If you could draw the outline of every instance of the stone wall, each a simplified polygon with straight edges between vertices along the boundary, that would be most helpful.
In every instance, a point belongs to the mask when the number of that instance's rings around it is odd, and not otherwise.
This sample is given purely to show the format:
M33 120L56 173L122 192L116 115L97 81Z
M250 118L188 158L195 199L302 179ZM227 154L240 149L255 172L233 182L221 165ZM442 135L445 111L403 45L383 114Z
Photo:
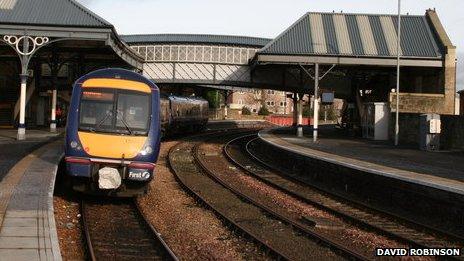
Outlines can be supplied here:
M441 129L442 127L441 144L442 148L448 150L464 150L464 116L455 116L447 115L441 117L441 124L442 122Z
M454 115L441 115L441 130L440 145L442 150L464 150L464 116ZM401 113L399 119L400 130L399 141L400 145L409 145L418 147L420 143L420 113ZM395 119L395 114L392 112L390 119L390 126L389 130L390 140L394 141Z
M447 102L444 94L433 94L411 93L400 93L399 111L402 113L426 113L449 114L454 114L454 102L453 106L449 106ZM390 101L391 111L396 111L396 93L390 93Z
M419 138L420 126L420 113L400 113L399 118L400 135L399 136L399 143L404 145L405 144L413 146L419 146L420 142ZM394 141L395 133L395 113L392 113L390 119L389 130L389 134L390 140Z

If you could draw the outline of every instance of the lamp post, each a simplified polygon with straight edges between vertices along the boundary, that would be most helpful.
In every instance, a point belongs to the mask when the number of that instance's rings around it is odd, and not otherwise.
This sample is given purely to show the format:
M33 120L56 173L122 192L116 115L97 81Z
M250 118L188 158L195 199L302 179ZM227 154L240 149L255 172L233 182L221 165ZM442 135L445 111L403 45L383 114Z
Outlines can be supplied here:
M400 53L401 47L400 49L401 39L401 0L398 0L398 9L397 40L397 70L396 91L396 112L395 133L395 146L398 146L399 142L399 107L400 75Z

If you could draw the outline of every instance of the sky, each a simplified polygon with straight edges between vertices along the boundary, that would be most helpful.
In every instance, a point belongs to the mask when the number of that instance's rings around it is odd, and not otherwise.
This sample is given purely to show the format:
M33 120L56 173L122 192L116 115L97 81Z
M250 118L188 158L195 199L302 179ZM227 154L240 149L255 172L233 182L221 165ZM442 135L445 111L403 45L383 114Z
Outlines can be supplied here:
M308 11L358 13L370 13L397 14L398 0L288 0L284 1L279 0L164 0L77 0L114 25L120 34L179 33L185 33L224 34L274 38L287 28ZM458 49L458 89L464 89L464 29L464 17L461 12L464 8L464 0L402 0L402 13L417 14L423 15L428 8L435 8L452 42Z

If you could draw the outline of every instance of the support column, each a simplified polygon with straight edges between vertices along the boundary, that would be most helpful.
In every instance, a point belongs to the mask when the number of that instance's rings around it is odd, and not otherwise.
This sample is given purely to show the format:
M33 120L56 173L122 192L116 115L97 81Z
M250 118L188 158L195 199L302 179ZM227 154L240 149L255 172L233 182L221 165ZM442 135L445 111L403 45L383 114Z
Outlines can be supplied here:
M52 132L56 132L56 113L57 95L57 91L55 88L52 92L52 99L51 116L50 131Z
M304 97L300 97L300 99L298 99L297 106L297 137L303 137L304 133L303 132L303 102L302 98Z
M227 101L224 107L224 120L227 120L228 116L228 112L227 109L228 111Z
M319 94L318 96L319 88L319 64L315 63L315 74L314 81L315 79L314 92L314 114L313 123L314 121L313 128L313 142L317 142L318 136L319 115Z
M26 104L26 95L27 81L28 75L24 74L21 74L20 77L21 82L20 89L20 105L19 122L17 138L17 140L25 140L26 136L25 116Z
M294 126L297 126L298 124L298 100L297 93L294 93L293 96L293 121L292 125Z

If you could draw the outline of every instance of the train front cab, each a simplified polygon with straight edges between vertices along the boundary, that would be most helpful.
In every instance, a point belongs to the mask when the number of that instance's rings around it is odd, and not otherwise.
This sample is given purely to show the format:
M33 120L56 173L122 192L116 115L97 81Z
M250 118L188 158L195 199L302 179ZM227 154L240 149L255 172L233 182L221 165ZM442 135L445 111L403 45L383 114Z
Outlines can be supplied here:
M67 173L72 179L73 189L79 191L92 194L127 197L139 195L146 193L148 185L155 175L155 164L158 158L160 141L159 110L159 89L150 81L136 73L120 69L107 69L94 72L78 80L74 86L67 126L65 156Z

